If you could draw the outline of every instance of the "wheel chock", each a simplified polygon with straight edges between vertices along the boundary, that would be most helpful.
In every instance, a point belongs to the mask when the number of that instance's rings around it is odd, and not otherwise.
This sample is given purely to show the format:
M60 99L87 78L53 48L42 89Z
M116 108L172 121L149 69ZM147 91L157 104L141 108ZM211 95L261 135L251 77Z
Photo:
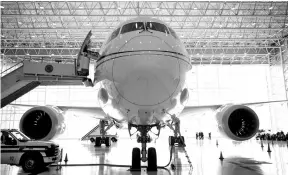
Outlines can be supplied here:
M222 152L221 150L219 159L222 161L224 160L224 158L222 154Z

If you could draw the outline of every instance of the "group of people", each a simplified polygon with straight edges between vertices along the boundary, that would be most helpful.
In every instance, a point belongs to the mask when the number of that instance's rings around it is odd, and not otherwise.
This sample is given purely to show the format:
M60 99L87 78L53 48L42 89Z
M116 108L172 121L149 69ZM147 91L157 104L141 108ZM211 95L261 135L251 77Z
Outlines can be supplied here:
M257 140L261 139L259 140L267 140L271 141L269 140L276 141L288 141L288 131L286 135L285 134L283 131L278 132L275 134L268 133L264 131L259 131L256 137Z
M204 133L202 132L196 132L196 139L203 140L204 138ZM211 132L209 132L208 135L209 139L211 139Z

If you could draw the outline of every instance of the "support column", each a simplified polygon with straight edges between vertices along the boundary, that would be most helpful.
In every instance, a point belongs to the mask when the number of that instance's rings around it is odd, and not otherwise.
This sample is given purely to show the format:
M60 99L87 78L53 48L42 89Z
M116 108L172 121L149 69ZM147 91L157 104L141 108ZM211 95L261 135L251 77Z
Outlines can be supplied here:
M287 39L282 41L283 42L279 48L279 52L275 53L271 53L273 57L273 59L269 59L269 71L268 100L279 100L288 99L288 58ZM287 130L283 123L287 123L288 121L287 115L288 113L288 104L274 103L270 103L269 106L270 113L271 127L273 133L277 132L281 130Z
M281 46L280 51L280 55L282 67L283 73L284 82L286 95L286 99L288 99L288 39L285 39L282 45ZM288 102L287 105L288 107Z

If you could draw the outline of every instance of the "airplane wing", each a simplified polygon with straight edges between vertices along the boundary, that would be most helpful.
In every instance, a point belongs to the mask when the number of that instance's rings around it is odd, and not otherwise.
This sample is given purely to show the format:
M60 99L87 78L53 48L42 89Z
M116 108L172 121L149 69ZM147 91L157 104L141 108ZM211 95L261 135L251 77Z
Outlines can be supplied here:
M100 107L88 107L70 106L56 106L60 109L65 112L71 112L74 114L81 116L81 115L90 116L97 119L105 119L106 114L104 112ZM179 117L181 118L185 118L185 116L189 116L198 115L204 114L208 112L213 112L224 105L226 104L222 104L220 105L216 105L196 106L189 106L185 107L183 111L180 113ZM288 102L288 100L279 100L277 101L268 101L258 102L244 103L234 104L237 105L243 105L247 106L256 105L268 104L271 103ZM38 105L15 104L9 104L10 106L21 107L37 107Z
M83 115L91 117L98 119L105 119L106 114L104 112L100 107L88 107L70 106L55 106L57 107L61 110L66 113L66 112L70 112L76 115L83 116ZM30 108L39 106L40 105L36 105L18 104L9 104L9 106L20 107L25 107Z
M212 112L216 111L216 110L226 104L221 104L223 105L215 105L197 106L189 106L185 107L183 111L181 112L179 116L180 118L183 117L187 116L189 113L189 116L198 115L202 113L203 114L207 112ZM278 100L276 101L268 101L258 102L244 103L234 104L237 105L244 105L246 106L259 105L273 103L286 102L287 104L288 100Z

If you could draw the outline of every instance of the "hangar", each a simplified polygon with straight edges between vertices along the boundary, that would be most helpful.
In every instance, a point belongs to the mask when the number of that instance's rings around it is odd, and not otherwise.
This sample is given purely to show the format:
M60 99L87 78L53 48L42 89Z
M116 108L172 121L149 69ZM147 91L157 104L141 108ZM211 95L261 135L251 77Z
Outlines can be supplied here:
M186 85L189 92L189 99L185 106L199 106L247 103L287 100L288 82L288 51L287 47L288 25L288 3L284 1L266 2L203 1L189 2L169 1L165 2L135 1L86 1L82 2L72 1L51 1L47 2L37 1L26 2L18 1L2 1L1 8L1 129L18 129L22 115L26 112L28 105L47 105L62 106L99 107L98 93L102 86L86 87L82 84L83 77L69 74L70 69L78 58L86 36L91 30L92 34L89 49L94 53L99 52L106 39L120 23L138 17L148 17L162 21L174 30L184 45L189 57L192 68L187 74ZM186 140L186 149L175 148L171 163L165 170L159 169L158 174L176 174L180 173L209 174L235 174L239 172L257 174L279 174L284 175L288 173L287 164L287 141L274 143L269 141L258 141L254 138L246 142L223 140L214 123L215 115L212 111L198 114L189 114L181 121L181 131ZM99 164L131 164L130 150L135 146L141 147L135 142L130 141L127 129L116 131L120 140L109 148L104 147L94 148L90 142L78 140L98 125L99 119L84 113L71 113L65 115L66 129L57 141L68 156L68 164L80 165ZM254 105L250 106L258 115L261 129L274 133L282 131L288 132L286 125L288 121L287 102L283 102ZM133 174L134 172L127 172L127 168L96 166L66 166L58 171L52 166L42 172L44 174L77 174L85 172L91 174ZM167 126L158 139L154 138L151 144L158 148L158 166L168 163L170 155L167 138L171 133ZM23 174L22 169L14 166L1 165L1 174ZM95 78L93 65L98 64L92 58L89 78ZM195 139L195 132L203 132L206 137L202 140ZM269 156L266 150L270 143L272 152ZM207 140L207 134L212 131L212 140ZM219 162L219 153L224 157L224 161ZM55 71L57 75L49 76L49 71ZM142 169L142 174L150 174ZM19 82L12 81L20 77ZM265 150L261 150L262 143ZM52 70L48 65L53 65ZM76 154L75 149L80 150Z

